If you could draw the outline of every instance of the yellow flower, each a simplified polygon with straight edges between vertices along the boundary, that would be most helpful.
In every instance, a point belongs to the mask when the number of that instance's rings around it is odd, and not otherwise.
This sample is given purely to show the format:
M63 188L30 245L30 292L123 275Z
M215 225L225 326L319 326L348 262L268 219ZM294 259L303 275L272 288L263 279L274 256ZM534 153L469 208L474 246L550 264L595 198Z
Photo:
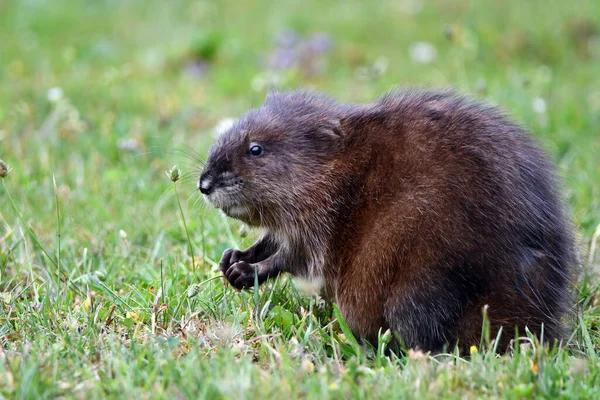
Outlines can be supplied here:
M537 374L539 370L539 365L537 361L532 361L531 364L531 369L534 374Z
M134 312L130 311L129 310L126 314L126 318L130 318L138 322L140 321L140 318L138 314Z
M89 297L87 298L86 298L83 304L83 305L87 312L88 311L89 311L91 307L91 301Z

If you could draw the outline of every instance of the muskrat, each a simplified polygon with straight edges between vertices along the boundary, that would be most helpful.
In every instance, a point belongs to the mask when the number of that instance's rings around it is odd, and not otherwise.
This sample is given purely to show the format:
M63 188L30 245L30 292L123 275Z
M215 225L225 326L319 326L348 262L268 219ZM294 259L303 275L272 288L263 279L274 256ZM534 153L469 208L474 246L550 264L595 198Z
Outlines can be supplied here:
M244 251L226 249L220 261L220 269L234 288L249 288L283 272L323 282L323 294L336 303L352 332L364 340L375 342L380 332L390 329L407 347L436 352L458 345L462 351L480 343L482 332L482 308L486 309L493 339L502 326L500 349L527 329L550 344L564 337L562 319L571 307L570 276L576 260L572 230L559 196L552 165L526 131L493 106L456 95L452 91L404 90L396 89L370 104L342 104L323 95L299 91L268 94L263 106L244 115L212 145L197 185L207 201L228 215L263 231L259 241Z

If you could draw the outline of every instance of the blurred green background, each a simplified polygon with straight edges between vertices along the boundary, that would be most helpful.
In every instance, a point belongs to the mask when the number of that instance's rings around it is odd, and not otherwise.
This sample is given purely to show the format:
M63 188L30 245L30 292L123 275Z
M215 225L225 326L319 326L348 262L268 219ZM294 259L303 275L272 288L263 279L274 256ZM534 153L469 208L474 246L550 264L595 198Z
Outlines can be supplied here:
M199 138L211 131L221 118L233 117L261 103L268 88L311 88L327 92L344 101L370 101L397 84L414 84L456 88L462 92L487 98L505 108L530 129L559 164L565 174L569 198L577 223L589 236L598 222L598 173L600 101L599 38L600 5L595 1L556 2L538 1L513 1L493 2L400 0L376 2L286 1L279 2L173 1L168 3L137 1L25 1L0 3L1 64L0 119L3 157L18 171L13 179L44 178L51 171L67 184L71 184L78 166L84 170L97 164L93 184L109 189L114 182L102 182L115 177L116 183L144 181L149 184L163 165L151 171L154 159L169 164L174 160L152 155L133 158L118 148L119 139L135 139L141 149L164 150L184 143L202 153L207 145ZM57 103L48 100L48 91L59 87L71 106L69 111L51 117ZM109 174L115 168L127 177Z
M590 341L578 350L592 357L598 344L597 256L588 253L600 218L600 2L595 0L559 1L313 1L130 1L0 0L0 157L13 168L0 187L0 291L4 299L0 322L0 339L10 359L0 358L11 375L0 383L4 395L43 396L70 393L78 383L95 395L137 394L141 386L167 398L173 386L177 393L193 393L197 370L218 381L218 374L236 364L229 356L206 355L205 335L224 320L240 329L245 340L268 335L242 352L249 377L262 379L252 360L271 373L294 374L294 369L277 373L269 348L289 350L289 340L302 332L298 308L313 304L311 299L289 304L290 287L275 288L275 300L224 290L218 281L205 285L196 300L184 300L187 285L217 275L214 264L225 247L248 245L253 235L202 205L195 190L198 161L227 120L261 104L268 89L306 88L326 92L343 101L368 102L398 84L450 87L501 106L532 132L560 168L565 197L577 228L583 264L578 295L582 308L577 332ZM509 367L501 363L487 366L492 380L470 390L447 382L421 394L464 393L476 396L504 391L497 385L513 373L527 394L555 392L527 392L531 382L517 371L529 369L529 360ZM302 380L307 386L287 388L294 395L345 396L359 390L339 371ZM153 353L152 341L131 331L157 333L151 322L157 287L163 287L161 303L167 304L160 335L181 340L172 352ZM152 370L162 387L144 386L145 371L120 370L104 360L110 354L124 366L143 362L145 351L168 366L189 365L174 375ZM177 184L198 264L193 267L172 183L163 174L175 163L185 175ZM309 348L317 368L330 368L331 351L322 335ZM274 312L293 325L263 324L265 316L248 311L259 304L281 307ZM191 339L177 334L181 319L194 318L209 326ZM122 327L143 350L142 354L119 348ZM113 304L120 329L106 333L96 322L108 319ZM173 355L184 341L193 350L186 362ZM401 390L381 377L378 395ZM107 375L95 380L88 363ZM320 383L340 378L337 389ZM94 344L100 338L115 347ZM570 360L556 375L570 370ZM248 393L261 388L248 383ZM407 382L419 375L403 374ZM234 393L213 389L225 397Z

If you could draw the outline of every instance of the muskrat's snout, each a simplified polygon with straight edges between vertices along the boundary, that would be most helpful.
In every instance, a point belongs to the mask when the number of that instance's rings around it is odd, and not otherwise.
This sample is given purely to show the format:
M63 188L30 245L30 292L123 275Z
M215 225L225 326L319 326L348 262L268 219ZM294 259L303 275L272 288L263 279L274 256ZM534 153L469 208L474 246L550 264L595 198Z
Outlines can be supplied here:
M201 193L209 197L217 192L232 193L237 191L233 189L240 188L243 181L235 172L229 171L219 172L221 171L214 171L207 168L201 175L198 181L198 188Z
M202 194L206 195L210 195L214 190L214 186L213 181L211 177L208 172L208 171L205 170L201 175L198 181L198 188Z
M198 188L206 200L214 206L221 209L226 212L232 208L237 207L246 203L242 194L244 184L243 180L234 172L228 169L224 170L209 163L198 179Z

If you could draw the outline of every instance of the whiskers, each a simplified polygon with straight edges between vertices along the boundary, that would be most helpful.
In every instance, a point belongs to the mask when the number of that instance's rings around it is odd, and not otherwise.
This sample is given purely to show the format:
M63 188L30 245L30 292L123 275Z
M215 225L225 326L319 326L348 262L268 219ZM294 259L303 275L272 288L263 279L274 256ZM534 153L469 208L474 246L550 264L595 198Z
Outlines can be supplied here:
M187 162L197 165L200 164L203 168L206 164L206 160L202 157L200 153L188 145L182 144L183 148L173 147L175 148L167 148L160 146L151 146L149 150L145 151L136 151L132 152L135 157L140 157L150 155L168 155L179 158L178 162L179 161L184 160Z
M187 145L183 145L185 148L172 148L164 150L165 154L172 156L177 160L172 164L183 164L183 172L180 177L181 181L186 184L190 182L198 179L207 163L202 156L194 149ZM197 190L197 185L194 185L194 189Z
M187 183L191 181L192 180L197 180L202 172L202 169L196 168L181 174L180 179L183 182ZM197 184L194 186L196 190L198 189Z
M171 156L173 159L165 164L182 166L183 172L179 178L182 182L187 183L191 180L197 179L201 174L206 164L206 162L202 156L194 149L187 145L181 145L185 148L170 148L166 149L161 147L154 147L150 150L145 152L138 152L134 157L141 157L150 155L155 156ZM197 185L193 187L197 189Z
M173 160L166 163L168 164L183 165L183 170L189 172L186 174L195 173L201 173L206 164L206 160L195 150L185 144L185 148L168 148L166 149L159 147L154 148L146 152L139 152L136 156L152 155L159 156L169 156Z
M192 208L196 209L198 208L202 211L203 211L207 208L207 204L203 197L198 190L193 191L188 197L186 201L187 203L192 205Z
M206 164L206 160L195 150L188 145L184 145L183 144L184 148L174 148L166 150L167 154L182 157L196 164L200 164L203 168Z

